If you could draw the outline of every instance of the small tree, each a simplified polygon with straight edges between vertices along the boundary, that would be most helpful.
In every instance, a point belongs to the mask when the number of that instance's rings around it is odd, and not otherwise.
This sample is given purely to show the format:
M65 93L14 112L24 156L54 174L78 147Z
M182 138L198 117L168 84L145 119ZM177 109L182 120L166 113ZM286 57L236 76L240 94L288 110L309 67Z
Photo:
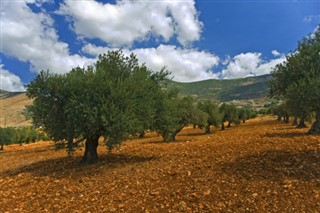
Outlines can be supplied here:
M221 124L222 116L217 105L212 102L207 100L208 101L203 101L198 103L198 107L202 112L206 113L207 117L205 126L205 133L208 134L210 133L210 129L211 125L212 125L218 129L220 122Z
M0 150L3 150L4 149L4 145L8 145L13 143L15 139L15 131L14 129L9 127L5 128L1 128L0 126Z
M238 117L240 121L241 119L244 124L245 122L245 121L249 119L248 111L249 111L248 109L244 108L240 108L238 111Z
M221 126L221 130L223 130L225 129L224 122L228 122L228 123L227 127L231 127L231 123L235 123L239 122L238 114L236 106L233 104L229 104L223 103L219 108L222 115Z
M174 89L168 91L164 91L161 97L159 97L157 107L157 115L155 121L154 128L162 137L164 142L174 141L177 134L187 125L202 122L194 116L201 113L197 111L196 105L195 107L192 97L188 97L178 98L178 90ZM198 124L201 126L202 124Z
M207 123L208 119L208 114L202 111L197 108L193 108L195 109L191 112L191 121L194 128L199 127L197 128L203 129Z

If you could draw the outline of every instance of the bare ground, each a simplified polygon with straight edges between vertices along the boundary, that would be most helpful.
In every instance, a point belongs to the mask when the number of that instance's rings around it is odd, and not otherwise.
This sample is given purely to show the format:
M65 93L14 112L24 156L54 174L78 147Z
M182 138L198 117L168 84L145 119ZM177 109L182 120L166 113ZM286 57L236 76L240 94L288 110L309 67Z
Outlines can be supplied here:
M320 136L305 135L306 129L296 129L288 124L278 123L272 117L256 119L224 131L215 130L209 135L203 134L203 130L187 128L177 136L178 141L173 143L163 143L155 133L146 134L146 138L127 141L121 148L108 155L104 146L99 146L100 159L98 163L93 165L78 166L84 150L78 150L73 157L67 157L65 150L54 150L51 142L41 142L22 146L14 145L5 147L5 151L0 152L0 212L164 212L320 212Z
M0 127L6 127L8 126L13 127L26 126L30 126L31 124L31 120L27 121L23 115L22 116L22 111L24 110L26 105L30 105L32 104L32 100L28 99L28 98L25 93L8 93L6 94L0 95Z

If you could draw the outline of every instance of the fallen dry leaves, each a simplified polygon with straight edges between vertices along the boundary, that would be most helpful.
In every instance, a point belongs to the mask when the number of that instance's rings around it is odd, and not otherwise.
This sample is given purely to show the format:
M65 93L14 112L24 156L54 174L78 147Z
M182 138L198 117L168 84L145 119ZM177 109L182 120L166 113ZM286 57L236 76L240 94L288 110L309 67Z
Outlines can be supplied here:
M107 156L105 146L99 146L100 159L98 163L93 165L78 166L84 150L78 150L73 157L67 157L65 150L53 150L52 143L44 142L20 146L16 145L5 147L5 151L0 153L0 212L189 212L317 212L320 208L320 136L305 135L306 129L296 129L288 124L278 123L271 117L256 119L224 131L214 130L212 134L206 136L202 130L187 128L179 134L175 143L163 143L155 133L146 134L146 138L128 141L118 150Z

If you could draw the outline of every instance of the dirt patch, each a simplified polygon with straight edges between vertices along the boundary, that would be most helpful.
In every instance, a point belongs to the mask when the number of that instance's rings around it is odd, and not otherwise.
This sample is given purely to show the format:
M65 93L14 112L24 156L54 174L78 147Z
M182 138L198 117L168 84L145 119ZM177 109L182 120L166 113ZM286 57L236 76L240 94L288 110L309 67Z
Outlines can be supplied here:
M32 100L28 99L28 98L25 93L21 93L18 92L14 93L6 93L2 95L0 95L0 127L9 127L30 126L31 124L31 120L26 120L22 113L25 108L25 106L30 105L32 104Z
M99 146L99 163L92 165L78 166L84 150L77 150L73 157L67 157L65 150L54 150L51 142L41 142L22 146L14 145L6 147L4 152L0 152L0 191L1 201L0 212L39 212L43 211L56 212L196 212L317 212L320 208L320 136L304 135L305 130L298 129L282 123L277 123L274 118L258 118L236 127L229 128L225 131L213 129L212 134L208 135L203 134L203 130L186 128L177 136L178 141L174 143L163 143L156 133L148 133L146 138L128 141L118 150L109 155L103 145Z

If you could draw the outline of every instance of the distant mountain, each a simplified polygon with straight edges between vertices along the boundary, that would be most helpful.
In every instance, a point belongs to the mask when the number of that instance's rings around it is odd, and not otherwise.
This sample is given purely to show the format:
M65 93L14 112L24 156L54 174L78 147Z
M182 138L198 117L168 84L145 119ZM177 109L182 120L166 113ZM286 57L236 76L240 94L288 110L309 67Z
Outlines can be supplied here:
M262 75L264 76L251 77L239 79L221 80L211 79L197 82L185 83L171 81L167 81L168 87L178 87L181 95L190 95L194 97L198 100L202 100L206 99L218 101L227 101L225 102L236 100L245 102L248 100L266 100L268 93L268 83L271 79L271 75ZM31 105L33 100L27 99L25 92L8 92L0 89L1 112L0 121L0 126L19 126L30 125L32 121L27 121L22 114L22 112L26 105ZM259 103L263 104L263 101ZM250 104L253 106L258 106Z
M0 99L3 99L12 97L16 96L20 94L24 94L26 92L10 92L3 90L0 89Z
M180 91L180 95L190 95L194 97L198 100L202 100L207 99L219 101L245 100L254 99L254 100L267 98L268 94L268 84L272 77L268 74L266 75L236 79L225 79L221 80L213 79L195 82L185 83L170 81L168 83L168 87L177 87Z
M3 90L0 89L0 98L7 93L9 93L7 91Z

